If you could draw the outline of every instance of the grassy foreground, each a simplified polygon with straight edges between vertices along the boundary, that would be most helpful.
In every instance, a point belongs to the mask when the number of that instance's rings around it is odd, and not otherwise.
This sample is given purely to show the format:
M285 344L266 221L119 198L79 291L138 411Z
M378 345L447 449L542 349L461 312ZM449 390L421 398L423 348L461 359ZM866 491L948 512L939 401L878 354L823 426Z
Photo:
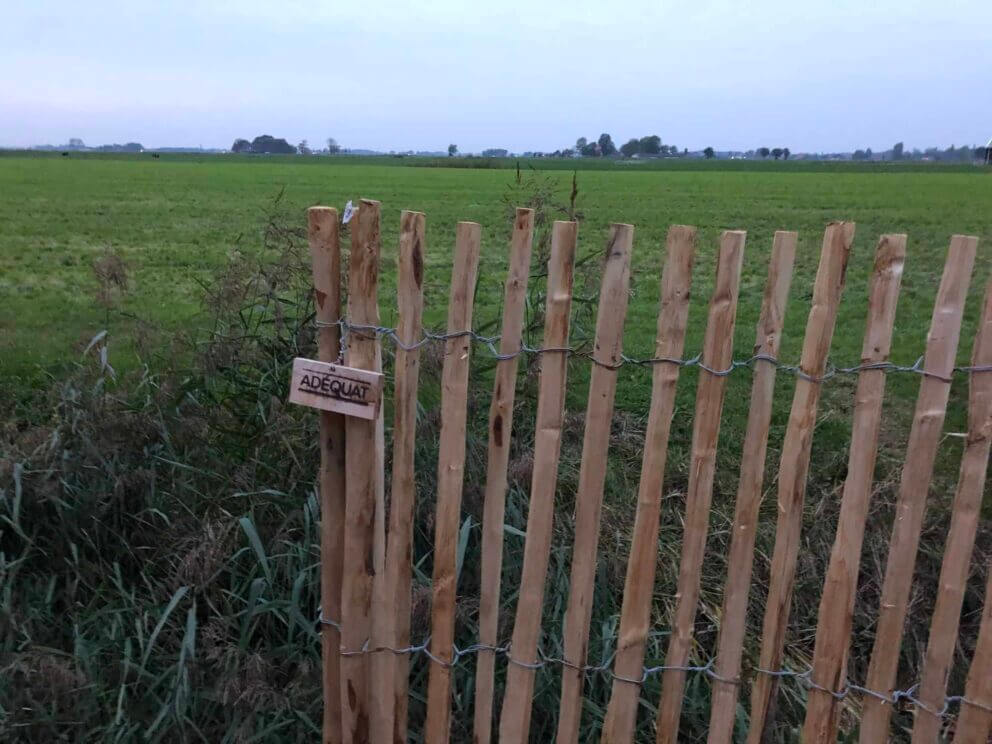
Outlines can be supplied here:
M319 720L318 650L313 627L316 588L315 417L282 404L291 357L312 352L303 208L367 196L383 200L384 323L392 324L395 239L399 208L427 213L427 324L443 322L455 221L482 223L484 239L476 317L478 329L498 317L508 235L507 206L536 201L550 219L567 202L571 173L524 174L519 185L512 171L420 168L269 160L0 157L0 287L6 312L0 318L0 392L4 393L0 485L0 733L13 740L309 741ZM597 258L612 220L636 225L632 293L626 336L627 353L648 356L652 348L664 234L671 222L700 227L687 350L699 349L720 229L749 230L734 356L750 354L773 230L799 229L800 247L787 316L783 359L797 359L824 225L831 219L855 220L859 228L831 356L839 363L856 363L865 316L867 281L875 243L881 232L907 232L909 245L892 358L909 364L921 353L949 236L958 231L982 237L958 360L967 360L980 296L990 268L992 177L979 171L815 172L807 169L723 170L579 172L580 270L573 344L589 341L598 284ZM816 431L789 660L799 666L810 654L816 609L845 466L854 380L837 377L825 390ZM649 372L626 368L621 375L604 514L591 657L597 658L616 628L649 392ZM864 560L851 674L863 678L897 480L918 378L894 374L889 381L875 496ZM714 645L750 377L746 371L731 377L724 420L695 660L706 660ZM666 483L654 625L658 634L648 664L663 656L676 578L696 376L690 369L682 375ZM555 539L545 615L546 651L557 653L571 550L570 520L581 452L586 369L572 364ZM478 357L473 375L459 618L459 645L474 639L481 489L484 478L488 364ZM924 539L901 680L911 683L922 653L960 448L958 438L944 441ZM426 633L440 356L426 351L418 450L419 507L414 635ZM507 522L504 606L508 638L526 524L536 365L521 366ZM754 653L773 538L774 477L793 384L784 375L778 384L753 597L749 653ZM709 697L704 677L690 678L682 730L686 741L704 736ZM555 725L558 676L550 669L539 676L534 740L547 740ZM783 689L777 739L791 741L803 707L800 689ZM605 677L588 683L586 729L591 735L600 725L610 687ZM978 570L966 599L961 661L970 650L982 597ZM456 720L470 722L472 665L457 674ZM640 736L649 741L659 684L654 680L644 690ZM947 431L962 431L966 386L954 388ZM538 342L542 279L532 280L533 342ZM987 566L992 536L984 524L974 565ZM423 692L426 666L421 658L414 664L414 694ZM103 328L110 332L83 356L85 345ZM100 362L101 352L119 370L115 379ZM414 721L423 714L422 700L413 700Z

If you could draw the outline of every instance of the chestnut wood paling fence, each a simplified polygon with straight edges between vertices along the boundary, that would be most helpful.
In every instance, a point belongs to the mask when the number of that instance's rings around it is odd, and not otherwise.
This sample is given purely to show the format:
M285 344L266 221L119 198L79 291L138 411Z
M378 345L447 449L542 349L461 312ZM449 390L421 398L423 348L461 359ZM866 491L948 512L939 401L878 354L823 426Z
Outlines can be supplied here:
M812 665L805 673L781 669L801 535L801 518L821 385L831 374L828 357L854 234L853 223L831 223L825 230L799 366L788 367L777 360L797 242L796 232L775 233L752 357L735 363L732 346L746 233L727 230L720 239L701 357L683 360L696 235L692 227L672 226L666 242L654 359L635 360L652 368L651 398L615 655L601 667L587 662L600 519L618 368L631 361L621 353L635 228L620 223L611 227L603 266L578 486L562 658L548 658L539 649L563 425L577 224L557 221L552 228L542 348L521 345L535 216L528 208L515 211L499 341L470 332L482 230L468 221L457 225L446 333L424 333L425 216L403 211L398 246L398 328L379 328L377 285L381 243L379 202L363 199L350 224L346 316L341 313L342 264L337 210L317 206L308 211L320 360L381 371L383 335L395 342L390 503L386 524L384 423L320 411L322 538L321 572L325 742L448 742L451 725L452 666L468 655L475 659L474 742L527 742L536 672L551 663L562 673L557 744L579 741L584 679L591 670L606 673L613 683L600 741L632 743L644 679L657 673L663 678L656 725L657 743L677 740L687 673L704 673L712 686L709 744L731 742L739 704L747 609L776 373L782 367L798 377L778 468L778 505L768 598L749 704L748 742L762 742L772 718L778 683L796 677L809 690L803 741L836 742L841 701L848 695L862 696L861 743L886 741L895 703L914 706L913 742L935 742L950 712L955 741L986 744L992 727L992 574L963 696L947 694L992 441L992 283L986 288L970 367L954 367L966 297L976 257L977 238L953 236L937 294L925 354L913 368L896 367L888 358L906 248L906 235L882 235L871 274L861 364L841 371L857 375L849 460L833 547L823 584ZM846 676L856 587L878 443L886 374L893 370L917 372L920 387L902 473L867 680L860 686ZM920 683L907 690L896 690L896 672L925 507L954 372L968 375L968 428ZM705 666L690 666L727 373L746 364L753 372L716 656ZM482 523L478 642L467 649L455 647L456 563L464 467L470 354L481 339L495 358ZM663 479L680 369L690 363L700 367L677 591L666 658L658 667L644 667L656 570ZM416 646L410 637L416 412L420 350L427 339L444 343L429 640ZM501 647L498 626L507 477L518 363L521 353L540 353L540 374L525 546L511 642ZM415 653L430 666L423 730L408 732L408 678ZM496 721L496 665L506 664L505 691Z

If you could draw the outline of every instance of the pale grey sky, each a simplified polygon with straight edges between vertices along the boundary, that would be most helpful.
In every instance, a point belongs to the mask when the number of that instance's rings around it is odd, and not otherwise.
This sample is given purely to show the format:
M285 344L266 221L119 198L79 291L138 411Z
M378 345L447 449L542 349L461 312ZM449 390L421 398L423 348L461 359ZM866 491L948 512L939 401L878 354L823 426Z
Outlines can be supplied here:
M228 147L234 139L265 133L318 145L332 135L344 146L378 149L443 149L453 141L465 152L500 146L513 150L553 150L608 131L618 145L633 136L656 134L678 147L736 149L782 145L795 151L885 148L902 139L908 147L985 142L992 134L992 0L754 0L591 2L584 0L490 0L362 3L238 0L151 2L147 0L8 0L0 12L0 145L59 144L77 136L92 144L137 140L148 146L195 145Z

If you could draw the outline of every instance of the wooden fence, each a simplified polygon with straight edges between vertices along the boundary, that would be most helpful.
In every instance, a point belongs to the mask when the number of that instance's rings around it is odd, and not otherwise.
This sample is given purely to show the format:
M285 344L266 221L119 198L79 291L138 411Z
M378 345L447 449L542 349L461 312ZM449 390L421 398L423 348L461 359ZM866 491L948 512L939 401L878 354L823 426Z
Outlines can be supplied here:
M308 211L321 361L381 371L383 335L395 341L390 498L387 524L383 414L369 419L320 411L322 528L321 611L324 663L324 742L449 741L453 665L469 655L475 662L473 741L527 742L537 668L554 663L562 673L557 744L579 741L585 676L594 668L613 679L601 742L632 742L646 677L662 675L655 730L658 743L677 740L687 673L703 673L712 685L709 744L730 743L738 714L748 598L765 465L780 342L797 245L796 232L775 233L752 357L735 363L732 349L746 234L737 230L722 233L700 358L683 359L697 231L673 225L667 236L654 357L651 396L615 655L610 666L591 666L587 657L601 515L618 368L629 360L621 353L635 228L620 223L611 227L603 266L574 518L574 536L562 658L550 660L539 651L562 436L577 229L575 222L554 222L548 267L543 347L529 350L521 345L535 215L518 208L512 234L499 340L490 410L482 530L478 643L467 649L455 648L457 554L464 470L470 356L479 338L471 329L482 230L476 223L457 224L446 333L425 335L422 326L425 274L425 215L401 213L397 273L398 324L394 330L379 327L377 284L381 244L380 203L363 199L349 225L347 315L341 315L342 264L337 210L317 206ZM823 586L812 665L808 671L783 670L785 638L801 541L801 519L819 400L854 235L853 223L832 223L825 231L799 365L788 370L798 377L778 467L775 540L758 664L752 674L748 742L761 742L769 727L781 678L796 677L808 691L803 741L836 742L840 704L850 694L862 698L861 743L887 741L894 704L914 707L913 742L935 742L951 715L955 742L986 743L992 726L992 575L964 695L948 696L947 682L958 636L963 596L979 523L992 428L992 286L986 289L970 367L955 368L955 356L978 240L954 235L937 294L924 357L914 366L920 385L898 496L867 679L860 685L847 680L848 649L888 371L899 369L888 360L907 244L904 234L880 237L869 287L867 324L857 376L850 453L833 548ZM920 683L908 690L895 690L897 666L926 502L954 373L969 381L968 429ZM690 664L728 372L746 363L753 372L716 656L704 667ZM700 368L692 437L681 559L667 654L662 665L644 667L655 586L662 488L680 369L692 362ZM412 537L416 494L414 453L420 349L428 337L444 344L429 640L419 645L411 639ZM505 647L498 628L507 477L519 356L540 353L541 363L525 546L511 640ZM420 652L430 666L423 731L407 731L410 656ZM497 719L496 665L506 664L505 690Z

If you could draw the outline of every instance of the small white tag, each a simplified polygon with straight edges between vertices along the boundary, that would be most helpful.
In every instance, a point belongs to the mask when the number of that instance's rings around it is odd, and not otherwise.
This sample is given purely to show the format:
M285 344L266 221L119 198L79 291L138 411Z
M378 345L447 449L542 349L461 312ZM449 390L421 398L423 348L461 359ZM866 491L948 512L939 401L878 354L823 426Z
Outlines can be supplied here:
M355 210L353 204L350 199L346 204L343 212L342 219L342 224L347 224L351 219L354 214Z

